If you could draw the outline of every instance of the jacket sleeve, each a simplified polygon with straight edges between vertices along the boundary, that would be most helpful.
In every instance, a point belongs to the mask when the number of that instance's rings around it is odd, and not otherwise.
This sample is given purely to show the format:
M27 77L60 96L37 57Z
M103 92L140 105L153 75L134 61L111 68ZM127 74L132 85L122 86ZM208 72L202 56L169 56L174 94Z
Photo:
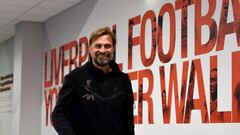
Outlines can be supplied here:
M76 134L70 126L69 124L68 117L73 102L74 96L75 91L74 90L75 86L73 82L68 75L67 75L64 80L64 82L58 96L58 99L55 107L52 113L52 122L55 129L58 133L60 135L76 135Z
M125 82L127 83L124 84L127 92L127 97L125 103L124 119L124 135L133 135L135 134L134 129L134 121L133 110L134 100L132 86L130 81L128 77L127 78Z

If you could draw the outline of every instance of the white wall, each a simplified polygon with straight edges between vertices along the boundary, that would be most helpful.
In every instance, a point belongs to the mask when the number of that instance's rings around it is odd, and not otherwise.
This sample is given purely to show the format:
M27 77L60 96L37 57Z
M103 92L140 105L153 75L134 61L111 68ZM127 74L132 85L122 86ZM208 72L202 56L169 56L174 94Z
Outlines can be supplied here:
M123 64L123 71L127 73L132 72L139 72L143 70L150 70L153 74L153 92L150 94L153 102L153 124L149 124L149 107L146 101L143 101L143 122L140 124L136 124L136 135L156 135L160 133L169 135L182 134L189 135L193 134L200 135L204 134L208 135L226 135L224 134L238 135L238 131L240 127L240 123L213 124L215 123L202 123L199 110L192 111L192 119L190 123L184 124L176 124L175 105L174 100L172 100L172 107L170 124L164 124L162 113L160 77L159 69L160 65L165 67L166 84L169 83L170 64L177 64L179 89L180 89L182 64L185 61L189 61L190 66L193 59L200 59L203 72L203 78L206 97L206 101L208 105L208 112L210 103L209 98L209 68L210 56L217 55L218 59L219 79L218 85L219 91L219 111L231 111L231 97L231 76L232 67L231 54L240 50L237 44L235 34L231 34L226 37L225 43L226 45L224 50L218 52L214 49L207 54L194 56L195 34L195 5L188 7L189 15L188 33L189 55L183 59L181 57L181 13L179 9L175 11L176 18L175 42L176 46L173 58L170 62L163 64L159 59L157 51L153 64L148 67L143 66L140 58L141 54L139 45L133 47L133 68L128 70L128 23L129 19L140 15L140 23L133 28L133 37L140 36L142 18L147 11L152 10L158 20L159 13L163 6L170 2L175 8L175 0L169 0L162 1L156 0L147 0L143 1L135 0L85 0L73 7L44 22L44 26L39 29L43 34L35 33L31 23L20 24L16 27L15 50L11 49L10 53L6 54L7 50L0 46L0 65L3 57L5 61L14 61L14 67L10 65L7 69L14 72L14 96L13 103L12 123L8 121L10 117L0 116L0 135L7 135L11 133L14 135L42 134L43 135L57 135L50 123L46 127L45 122L46 115L43 82L44 66L44 53L48 53L47 76L49 78L50 58L51 49L56 48L58 51L60 46L85 36L88 38L92 31L100 27L107 26L117 25L117 44L116 61ZM170 28L169 23L169 16L165 14L163 24L163 39L164 51L168 50ZM151 25L149 21L146 23L145 36L146 56L149 56L151 49ZM216 0L217 4L213 17L217 24L218 31L222 0ZM208 42L209 32L208 27L203 27L202 42ZM202 0L202 14L208 13L208 0ZM132 80L134 93L139 94L138 84L138 80ZM150 84L146 78L143 79L143 92L146 92ZM233 21L232 5L230 1L229 17L227 21ZM195 89L194 98L198 98L198 88L196 84ZM138 116L137 107L133 113ZM12 124L12 129L6 127L11 124ZM14 51L14 60L11 55ZM68 50L65 57L69 56ZM41 36L35 40L35 36ZM134 102L138 105L138 99ZM54 106L55 100L52 101ZM60 87L58 85L52 87ZM9 58L4 58L8 55ZM8 66L8 64L3 65Z
M4 42L0 44L0 62L1 60L0 67L1 65L0 73L2 76L5 72L5 74L8 73L12 73L13 69L13 56L14 52L13 54L14 49L13 51L14 43L14 38L11 38L9 39Z
M0 92L0 135L7 135L11 133L11 126L12 108L12 84L11 86L10 84L11 88L9 91ZM0 44L0 76L4 76L8 74L12 74L13 72L13 66L14 44L14 38L12 38Z
M15 51L14 58L14 74L13 95L13 105L12 130L12 135L33 135L31 134L40 135L41 133L40 129L41 125L40 123L41 117L41 97L42 79L43 51L42 53L43 47L43 24L34 22L22 22L16 25L15 45L14 46Z
M175 10L175 0L167 0L163 1L155 0L130 0L86 0L45 22L45 48L44 52L50 53L52 48L59 50L59 47L74 40L80 40L78 39L85 36L88 37L96 28L107 26L111 27L115 23L117 27L117 44L116 61L123 64L123 72L136 72L149 69L153 74L153 83L154 81L153 92L150 94L153 101L153 114L154 124L149 124L149 118L148 105L146 101L143 101L143 124L136 124L136 135L145 135L149 134L154 135L161 133L170 135L177 134L195 134L199 135L204 134L216 134L221 135L230 134L237 135L237 131L240 127L239 123L234 124L230 123L226 124L215 124L211 123L205 124L202 123L199 110L193 111L191 123L185 124L176 124L175 106L174 99L172 103L171 119L170 124L163 124L161 97L160 76L159 69L160 65L165 67L167 89L168 89L170 66L172 64L177 64L178 80L178 87L180 92L181 82L182 65L184 61L189 61L189 69L193 59L200 59L203 70L203 77L206 100L208 107L208 112L210 103L209 96L209 72L210 68L209 64L210 60L210 56L217 55L219 59L218 58L219 79L218 85L219 91L219 111L231 111L231 97L231 53L240 50L237 46L236 38L234 34L228 35L224 43L233 45L222 51L218 52L214 49L208 53L201 55L194 55L195 35L195 5L188 6L188 56L185 58L181 58L181 10ZM133 56L133 68L128 70L128 50L128 20L139 15L140 15L140 23L133 28L133 37L139 36L141 32L141 24L145 13L150 10L154 11L157 21L158 19L159 13L163 6L165 6L169 2L173 7L176 21L175 40L175 46L176 44L174 55L171 61L165 64L160 61L157 52L153 64L146 68L142 63L140 57L140 46L138 45L134 47L132 52ZM163 46L165 53L168 51L169 43L170 24L168 13L164 14L163 29ZM151 26L150 21L147 21L145 31L145 54L149 57L151 49ZM51 126L45 126L45 116L46 118L45 102L43 98L42 107L42 134L45 135L49 134L56 135L56 133ZM219 21L221 10L222 1L217 0L213 18L216 22L218 30L214 32L218 33L219 27ZM207 42L209 38L209 28L204 26L202 29L202 44ZM208 11L209 4L207 0L202 0L202 15L206 14ZM137 80L132 80L134 91L138 95L138 84ZM230 3L228 21L233 21L233 16L231 2ZM148 80L144 79L143 87L145 93L149 85ZM198 89L196 84L194 90L195 88L194 98L198 98ZM49 72L50 61L48 57L48 71ZM68 58L69 53L67 50L66 54ZM137 115L137 109L135 109L135 115ZM48 73L48 77L49 79L50 73Z

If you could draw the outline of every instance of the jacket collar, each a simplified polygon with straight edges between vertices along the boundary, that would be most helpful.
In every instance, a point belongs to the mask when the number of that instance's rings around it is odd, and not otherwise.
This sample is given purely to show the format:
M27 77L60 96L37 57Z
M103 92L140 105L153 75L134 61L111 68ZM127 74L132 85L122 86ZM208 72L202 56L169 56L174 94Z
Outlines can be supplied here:
M88 61L86 64L86 69L88 70L89 74L95 78L95 80L100 81L104 81L106 79L110 79L115 76L119 74L120 72L121 74L121 72L118 66L115 61L111 60L109 64L112 70L110 73L106 74L103 74L105 73L101 70L97 68L93 65L92 61Z

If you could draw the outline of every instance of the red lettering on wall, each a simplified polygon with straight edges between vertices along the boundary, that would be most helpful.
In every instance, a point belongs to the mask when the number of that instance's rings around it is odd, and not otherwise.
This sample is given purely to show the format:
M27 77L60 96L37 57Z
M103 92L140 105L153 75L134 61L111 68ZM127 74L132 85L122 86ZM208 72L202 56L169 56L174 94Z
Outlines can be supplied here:
M231 113L230 111L226 111L218 112L218 94L217 96L218 90L218 79L217 74L218 76L217 63L217 56L211 56L210 59L210 119L211 123L218 123L231 122Z
M188 43L187 45L188 38L187 40L188 32L187 34L188 28L188 6L190 6L190 5L194 4L194 0L176 0L175 2L175 6L176 10L179 9L181 9L181 58L186 58L188 54L187 47L188 49Z
M62 46L61 45L62 53L62 75L61 73L62 77L61 76L62 82L61 82L62 84L64 80L64 76L66 72L65 70L65 66L68 66L69 64L69 59L67 59L66 54L69 49L69 43L66 44Z
M239 122L240 122L240 59L239 61L240 55L240 51L236 51L238 52L233 52L232 55L232 122L236 123Z
M50 122L52 127L52 121L51 121L53 106L54 108L53 103L53 101L54 97L56 102L58 98L58 95L60 88L58 90L55 86L54 88L47 90L45 88L44 93L45 108L46 112L45 111L46 115L45 115L46 117L45 118L46 122L45 120L45 124L47 127L50 120Z
M153 78L153 74L151 70L147 69L139 71L139 75L138 82L140 89L142 89L142 101L146 101L148 104L148 118L149 124L154 124L153 117L153 102L151 96L153 89L154 82ZM143 79L146 78L148 82L148 88L147 88L143 90L143 87L145 83L143 83ZM143 91L146 91L144 94Z
M174 87L174 96L176 115L176 119L177 123L183 123L183 116L184 108L186 93L186 81L188 73L188 62L184 62L183 65L182 73L182 77L181 94L180 101L179 103L178 88L178 81L177 68L176 64L172 64L170 70L169 86L167 90L166 88L165 77L165 70L164 66L161 66L159 69L160 76L161 92L162 101L163 117L163 122L166 123L170 123L171 111L172 93ZM168 95L167 93L168 91Z
M143 17L141 25L141 38L140 45L141 55L140 53L142 64L146 67L150 66L154 61L156 53L156 36L157 32L156 19L154 11L150 10L146 12ZM147 46L147 47L151 47L151 53L149 58L146 57L145 52L145 46L146 48L145 41L145 36L146 24L147 20L150 20L151 22L151 27L152 33L151 31L152 37L152 39L151 46Z
M44 88L51 87L53 83L53 74L52 76L53 71L51 70L53 70L52 65L52 58L51 60L50 75L50 80L47 80L47 75L48 71L47 73L48 69L47 71L48 67L47 69L48 61L48 54L46 51L45 54L44 61L45 59L44 64Z
M56 55L57 51L56 48L52 49L51 54L52 54L51 57L52 55L51 60L51 66L53 62L54 70L54 75L55 79L54 77L55 83L55 85L59 85L60 69L61 71L60 67L62 66L60 66L62 59L62 49L60 48L58 52L58 61L56 57L57 53Z
M51 103L52 100L51 99L50 92L45 89L44 92L45 110L46 111L45 114L46 112L45 117L45 126L48 126L49 118L49 113L52 113L50 112L49 111L51 107L52 109L52 101Z
M229 4L229 0L223 0L222 5L220 21L219 27L219 31L218 35L217 44L216 50L219 51L224 49L224 43L226 35L233 33L236 33L236 37L238 45L239 48L240 46L240 15L239 11L240 5L239 0L231 0L232 2L233 11L234 21L229 23L227 23L228 12Z
M134 17L130 19L129 18L128 27L128 69L132 69L132 50L133 46L139 45L140 43L140 36L137 36L133 37L133 27L136 25L140 24L140 22L141 16L139 15L135 17Z
M192 63L190 75L189 83L187 100L185 114L184 123L190 123L191 119L191 114L192 110L200 110L201 112L201 118L203 123L208 123L209 121L207 109L206 99L204 86L203 79L201 63L200 59L197 59L192 62ZM194 88L195 82L195 77L197 77L198 89L199 99L193 99Z
M167 3L161 8L158 19L158 55L161 62L165 63L169 62L172 58L174 53L175 47L175 35L176 25L175 16L175 12L174 8L172 4ZM163 51L163 35L162 37L163 29L163 17L165 13L168 13L170 18L170 35L169 50L167 54L166 55Z
M80 66L82 62L83 62L87 59L89 51L88 46L89 46L88 43L88 38L87 37L83 37L79 39L79 66ZM84 55L83 52L83 45L85 49L84 51Z
M208 0L209 4L209 9L206 15L204 16L201 15L202 7L202 0L198 0L196 1L195 2L195 55L199 55L208 53L214 48L216 40L217 26L217 25L215 21L212 17L216 8L216 0ZM210 36L208 42L204 44L202 44L202 31L201 29L203 25L208 26L210 32Z
M69 43L70 56L69 54L69 57L70 62L69 63L69 71L71 71L77 67L78 67L77 61L78 51L78 44L76 40L75 40ZM75 54L73 58L73 51L75 52L74 55ZM73 66L74 64L74 68Z
M134 120L135 124L141 124L143 123L142 119L143 115L143 110L142 112L143 106L143 101L146 101L148 104L148 120L149 124L153 124L154 123L153 118L153 102L151 96L153 89L153 75L151 70L147 69L139 71L135 72L128 73L130 80L137 80L138 82L138 93L134 92L134 101L137 101L138 108L137 112L139 113L135 116L134 115ZM148 88L146 88L146 92L143 93L144 90L145 92L145 88L143 91L144 86L143 82L144 78L147 79L148 83Z

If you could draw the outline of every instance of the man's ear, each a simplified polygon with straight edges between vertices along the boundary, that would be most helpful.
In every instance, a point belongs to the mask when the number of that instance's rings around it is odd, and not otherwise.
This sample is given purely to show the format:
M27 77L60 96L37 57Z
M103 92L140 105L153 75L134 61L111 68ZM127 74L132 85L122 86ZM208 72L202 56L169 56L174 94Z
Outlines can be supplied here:
M92 53L91 49L92 51L92 46L89 46L88 49L88 59L90 62L92 58L91 57L91 51Z
M88 48L88 49L89 54L92 49L92 47L91 44Z
M113 46L114 50L113 55L113 60L116 60L116 46L117 45Z

